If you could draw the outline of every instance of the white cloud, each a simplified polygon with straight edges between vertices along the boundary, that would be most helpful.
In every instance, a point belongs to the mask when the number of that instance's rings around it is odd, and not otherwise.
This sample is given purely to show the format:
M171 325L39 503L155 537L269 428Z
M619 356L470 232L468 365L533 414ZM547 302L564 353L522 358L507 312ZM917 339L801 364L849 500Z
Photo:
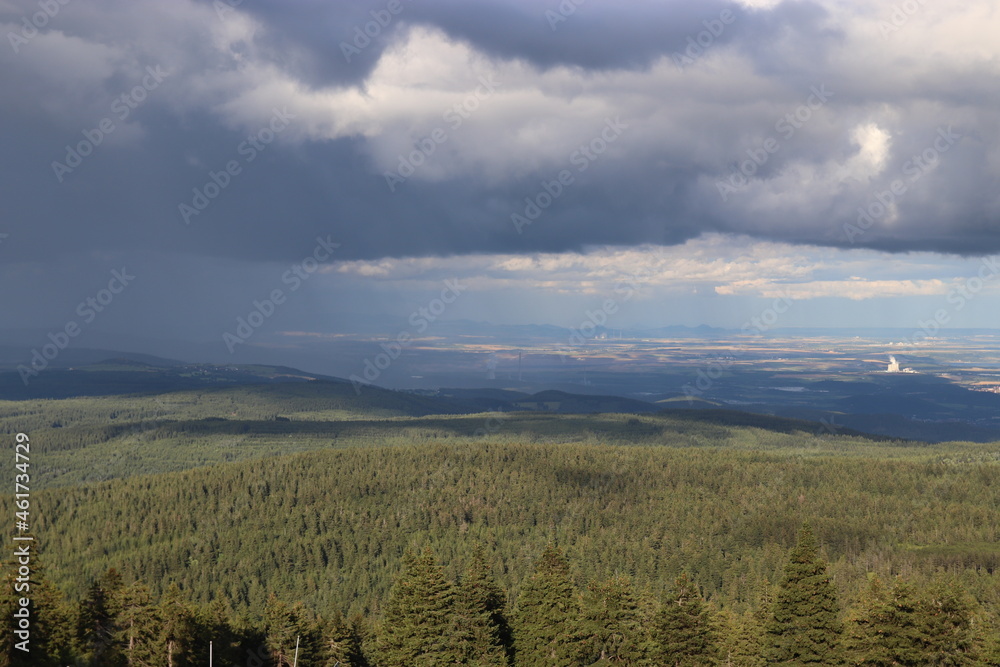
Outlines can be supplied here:
M511 290L540 290L558 294L611 295L616 287L627 283L641 289L645 298L660 298L671 295L711 292L721 296L765 298L786 297L797 300L828 298L855 300L946 295L977 272L979 265L973 260L956 259L944 263L932 253L917 253L905 257L870 251L851 251L773 243L723 235L708 235L679 246L599 247L584 253L540 253L528 255L484 255L441 258L409 258L341 262L336 267L336 273L344 277L369 280L387 290L423 287L431 289L447 277L458 276L476 291Z
M748 295L769 298L786 297L795 300L830 297L851 299L856 301L877 298L943 295L949 291L949 284L937 279L921 280L868 280L855 278L846 280L793 283L776 282L768 279L759 279L737 282L717 287L716 291L723 295Z

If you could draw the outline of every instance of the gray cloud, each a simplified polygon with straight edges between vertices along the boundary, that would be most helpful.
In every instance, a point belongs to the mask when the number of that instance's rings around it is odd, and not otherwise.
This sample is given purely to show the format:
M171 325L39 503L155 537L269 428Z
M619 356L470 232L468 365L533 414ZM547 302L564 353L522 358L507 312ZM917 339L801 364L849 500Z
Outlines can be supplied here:
M873 40L890 7L834 10L815 2L786 2L760 11L725 2L585 2L553 31L544 13L559 3L426 1L410 3L349 63L339 46L387 3L246 2L220 18L211 4L100 1L69 4L21 49L0 48L0 135L3 143L2 228L19 260L99 262L102 254L150 250L252 261L296 259L320 233L335 233L347 258L578 250L592 244L679 243L707 232L729 232L788 242L898 251L923 250L973 254L1000 251L995 63L971 53L931 58L906 36L925 34L928 17L915 16L896 33ZM397 102L353 113L369 100L380 61L422 27L463 45L510 78L503 99L451 135L437 162L390 193L383 173L413 145L398 140L429 132L440 118L408 112L409 101L417 108L426 81L410 81ZM631 128L520 235L510 220L566 163L575 142L589 141L608 115L619 115ZM872 200L905 175L906 160L932 146L938 129L952 125L961 138L895 200L896 210L853 239L844 230ZM249 164L237 147L284 102L301 119ZM185 225L177 208L232 159L243 169L204 212ZM115 119L115 132L60 183L51 166L105 117ZM110 104L157 64L172 73L125 121L115 118ZM890 138L880 169L850 171L861 150L851 133L873 123ZM782 145L726 202L718 185L771 135ZM836 93L786 140L775 123L799 107L820 83ZM725 10L736 19L681 71L672 58ZM5 35L38 5L26 0L0 14ZM507 137L528 137L537 128L536 153L525 157ZM322 95L347 96L354 90L357 103L340 101L324 114ZM537 117L517 109L518 100L538 105Z

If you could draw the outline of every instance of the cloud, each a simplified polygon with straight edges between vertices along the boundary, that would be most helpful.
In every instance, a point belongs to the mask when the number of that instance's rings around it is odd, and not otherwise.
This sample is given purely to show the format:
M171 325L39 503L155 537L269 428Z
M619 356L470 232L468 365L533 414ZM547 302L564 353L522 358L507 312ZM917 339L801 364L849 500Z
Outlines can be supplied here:
M828 297L858 300L912 296L944 295L963 281L968 270L963 261L949 267L949 278L925 278L927 272L942 269L926 256L912 256L903 261L888 261L884 253L870 252L847 259L841 252L817 247L792 246L719 235L709 235L676 246L599 247L583 252L459 256L445 259L409 258L343 261L330 270L346 278L363 279L386 290L432 288L448 277L458 275L479 290L530 290L543 284L547 291L564 294L591 295L612 294L616 285L628 284L657 297L700 290L726 296L805 299Z
M348 258L371 260L387 257L491 254L529 257L584 251L591 246L679 245L706 234L729 234L792 245L976 254L1000 251L1000 148L995 89L997 15L984 0L957 7L923 6L897 17L894 2L615 2L588 0L553 28L545 13L559 4L504 0L407 2L349 59L343 48L387 7L387 3L245 2L220 16L212 2L96 0L69 4L21 49L0 48L0 86L18 92L0 101L5 229L23 261L88 261L96 253L162 252L246 261L295 260L318 234L334 233ZM114 99L135 86L150 65L171 74L61 183L52 168L111 112ZM177 211L234 159L242 171L188 226ZM275 109L286 109L296 120L249 163L238 148L264 128ZM724 199L718 189L766 145L778 146ZM858 235L848 229L897 182L906 186ZM36 3L18 0L0 11L4 34L17 30ZM526 228L514 223L538 204L564 171L573 178ZM392 189L387 174L400 173L400 161L421 162ZM600 139L608 121L626 126L613 143ZM832 94L816 105L815 91L825 86ZM500 83L482 96L483 77ZM716 30L723 11L734 19ZM944 150L940 133L955 137Z
M949 284L937 279L923 280L869 280L863 279L828 281L813 281L801 283L779 283L766 279L757 278L717 287L716 291L723 295L733 295L746 294L768 298L808 299L830 297L857 300L920 296L944 295L948 293Z

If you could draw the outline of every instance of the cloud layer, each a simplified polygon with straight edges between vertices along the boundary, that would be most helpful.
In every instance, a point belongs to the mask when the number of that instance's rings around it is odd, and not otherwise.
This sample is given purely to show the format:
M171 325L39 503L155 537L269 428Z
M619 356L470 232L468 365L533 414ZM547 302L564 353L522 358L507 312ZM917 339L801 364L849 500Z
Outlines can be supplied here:
M998 139L1000 11L984 0L955 5L925 2L606 0L375 0L367 1L114 0L0 1L0 138L0 282L0 306L14 326L59 326L118 269L136 272L136 283L99 322L110 329L214 340L292 265L312 253L319 237L340 243L335 254L283 311L283 328L313 332L350 330L345 313L406 315L452 277L471 286L452 316L505 322L576 322L593 299L604 299L622 279L639 280L644 291L626 322L653 325L677 322L736 326L765 300L787 297L798 302L788 324L913 322L937 308L976 274L978 257L1000 253L1000 143ZM956 322L995 325L993 272L975 309L956 310Z
M40 4L8 1L0 17L8 43L0 52L3 102L5 232L23 238L25 255L148 247L248 259L292 258L316 233L336 230L349 257L576 251L590 244L680 243L707 232L730 232L776 241L899 251L922 250L975 254L1000 250L996 77L1000 68L994 39L1000 20L991 2L955 6L918 3L786 2L762 8L723 2L562 3L490 1L234 3L99 0L65 5L29 38ZM215 197L212 180L233 161L240 170ZM269 144L267 128L276 112L295 117ZM167 73L157 88L141 91L149 66ZM546 190L565 170L567 182L556 195ZM206 201L208 206L187 217L178 208ZM114 129L94 144L102 120ZM93 150L72 168L74 150ZM262 148L240 152L248 137ZM608 122L620 129L608 142Z

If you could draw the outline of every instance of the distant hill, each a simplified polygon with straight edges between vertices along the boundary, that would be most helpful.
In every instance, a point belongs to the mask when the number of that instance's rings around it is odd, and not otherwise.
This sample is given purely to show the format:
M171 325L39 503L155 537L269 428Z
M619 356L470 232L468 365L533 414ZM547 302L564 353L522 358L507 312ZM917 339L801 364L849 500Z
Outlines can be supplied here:
M283 366L190 364L144 355L110 353L117 356L105 356L95 361L74 366L46 368L29 377L27 386L16 369L0 371L0 400L19 400L147 393L161 393L208 386L272 383L303 382L318 379L347 384L346 380L308 373ZM89 358L99 351L91 351L73 358Z
M655 412L660 409L657 405L641 400L611 395L579 394L557 390L546 390L532 394L506 389L483 388L485 389L442 389L435 395L479 411L499 410L504 411L539 411L566 414L625 413L639 414Z
M553 390L540 392L512 402L512 408L519 410L537 410L558 413L584 414L589 413L645 413L658 411L658 407L650 403L638 400L615 396L600 396L572 394L565 392Z
M775 415L812 422L811 426L759 422L746 417L730 423L767 428L824 432L835 428L884 437L940 442L954 440L985 442L1000 440L996 417L997 395L972 391L930 374L872 374L864 381L823 380L809 385L808 401L798 402L759 391L757 401L706 400L675 394L654 403L621 395L583 394L553 389L532 393L498 387L400 391L371 386L356 387L343 379L283 366L240 364L192 364L146 355L112 353L93 362L70 367L44 369L25 386L16 370L0 370L0 400L12 401L130 395L161 396L197 390L204 410L178 415L185 419L221 416L253 419L324 411L326 418L402 417L524 411L576 414L618 413L647 414L663 410L696 412L699 420L725 420L731 414ZM95 350L78 350L64 359L85 358L105 353ZM242 410L221 411L221 403L243 406Z
M726 409L668 409L662 410L659 414L675 420L722 425L733 427L752 427L784 434L804 433L822 436L831 435L862 437L875 441L883 441L902 440L898 438L888 437L884 434L875 435L842 426L834 422L825 422L774 416Z
M183 365L183 362L153 355L100 349L76 348L70 347L59 352L58 356L51 360L47 360L49 370L56 369L63 369L99 363L111 359L133 362L137 362L163 368ZM29 366L32 359L31 348L8 345L0 345L0 370L16 370L19 365Z

